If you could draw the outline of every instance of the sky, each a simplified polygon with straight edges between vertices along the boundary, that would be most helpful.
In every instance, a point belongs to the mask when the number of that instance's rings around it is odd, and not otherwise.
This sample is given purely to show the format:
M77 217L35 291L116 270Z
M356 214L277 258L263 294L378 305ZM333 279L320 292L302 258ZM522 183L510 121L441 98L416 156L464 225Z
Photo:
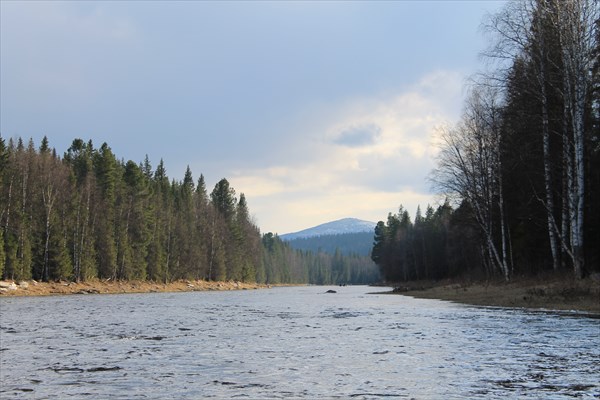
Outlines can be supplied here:
M467 79L484 66L480 54L487 47L487 38L480 28L483 18L504 6L502 1L318 1L217 2L203 1L1 1L0 6L0 133L3 138L33 138L37 146L45 135L59 154L63 154L75 138L91 139L97 148L105 141L119 158L141 162L147 156L154 167L163 158L169 178L182 180L188 164L195 180L203 173L209 193L219 180L226 177L236 192L245 194L251 214L262 232L289 233L341 218L352 217L377 222L403 206L414 217L417 206L438 205L444 199L433 191L427 177L435 166L435 138L440 126L454 123L460 118Z

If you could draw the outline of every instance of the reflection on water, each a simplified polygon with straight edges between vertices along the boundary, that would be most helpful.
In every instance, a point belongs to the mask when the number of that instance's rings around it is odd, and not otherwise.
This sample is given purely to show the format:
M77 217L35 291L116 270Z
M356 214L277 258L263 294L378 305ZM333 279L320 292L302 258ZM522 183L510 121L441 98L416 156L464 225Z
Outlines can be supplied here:
M419 399L462 398L600 398L600 320L569 313L546 313L512 309L475 308L432 300L420 300L402 296L365 294L374 288L360 287L336 288L337 294L326 294L324 287L301 287L251 291L97 295L0 299L0 398L119 398L123 399L236 398L346 398L361 399L396 398Z

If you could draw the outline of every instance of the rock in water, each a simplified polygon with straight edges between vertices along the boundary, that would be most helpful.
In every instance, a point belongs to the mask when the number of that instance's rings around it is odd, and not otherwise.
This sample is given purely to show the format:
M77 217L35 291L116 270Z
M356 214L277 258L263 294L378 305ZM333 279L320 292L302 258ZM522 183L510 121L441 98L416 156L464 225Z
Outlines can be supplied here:
M337 293L337 291L333 290L330 290L326 291L326 293Z

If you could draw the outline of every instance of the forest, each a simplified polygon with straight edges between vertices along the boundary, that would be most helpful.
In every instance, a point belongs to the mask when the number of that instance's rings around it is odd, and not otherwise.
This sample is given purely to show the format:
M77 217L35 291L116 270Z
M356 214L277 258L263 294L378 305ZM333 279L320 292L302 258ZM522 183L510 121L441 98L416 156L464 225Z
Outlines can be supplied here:
M471 79L462 117L457 124L440 129L437 166L431 175L432 186L448 200L436 209L428 206L424 216L418 209L413 222L407 211L402 208L377 225L372 256L386 280L437 279L452 277L500 278L507 281L517 276L561 273L580 279L600 270L600 127L600 3L596 0L537 0L508 2L503 10L485 20L482 26L491 43L483 55L490 68Z
M351 233L313 236L307 237L302 237L291 239L284 238L283 240L288 243L294 248L313 252L317 252L321 251L329 254L333 254L338 250L344 255L356 255L365 257L370 263L370 254L372 249L373 237L373 232L353 232Z
M221 179L209 194L202 174L196 182L188 166L182 181L168 178L162 159L154 170L147 156L143 163L119 160L106 143L97 148L91 142L76 138L61 158L45 136L38 148L31 138L26 145L21 138L5 139L0 135L0 278L13 280L66 281L107 280L145 280L164 282L185 279L253 282L274 284L281 283L370 283L379 280L378 268L357 261L356 257L297 251L271 233L263 235L253 221L244 194L237 195L226 179Z
M482 23L490 44L483 54L489 68L470 79L462 117L457 123L442 127L436 135L438 149L437 166L431 174L431 185L447 200L440 206L417 210L414 221L403 207L377 224L371 256L379 270L352 255L295 250L273 233L262 234L252 219L244 194L237 194L226 179L220 180L209 194L202 174L196 182L189 167L182 180L168 178L162 159L154 169L147 157L141 162L119 160L106 143L96 148L91 141L76 139L61 157L45 137L39 145L19 138L0 139L0 278L16 280L148 280L166 282L181 279L229 280L265 283L372 283L382 277L388 281L461 277L510 279L547 273L567 273L578 279L600 271L600 77L600 8L598 0L534 0L511 2Z

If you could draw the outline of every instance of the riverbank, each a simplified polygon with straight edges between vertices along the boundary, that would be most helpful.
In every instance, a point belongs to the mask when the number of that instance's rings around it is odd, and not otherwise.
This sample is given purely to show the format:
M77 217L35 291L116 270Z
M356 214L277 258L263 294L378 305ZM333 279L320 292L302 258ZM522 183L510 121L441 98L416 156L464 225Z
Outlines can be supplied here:
M444 281L440 282L420 281L397 284L391 293L411 296L417 298L435 299L451 301L459 303L484 306L517 307L537 309L562 310L573 310L600 314L600 281L589 278L580 281L567 277L551 277L539 279L528 278L515 279L511 282L484 282Z
M162 283L145 281L106 281L95 280L83 282L48 282L24 281L20 282L4 281L0 282L0 296L36 296L82 294L107 294L130 293L175 292L204 291L247 290L266 288L270 287L269 285L228 281L229 282L215 282L182 280L171 282L166 284Z

